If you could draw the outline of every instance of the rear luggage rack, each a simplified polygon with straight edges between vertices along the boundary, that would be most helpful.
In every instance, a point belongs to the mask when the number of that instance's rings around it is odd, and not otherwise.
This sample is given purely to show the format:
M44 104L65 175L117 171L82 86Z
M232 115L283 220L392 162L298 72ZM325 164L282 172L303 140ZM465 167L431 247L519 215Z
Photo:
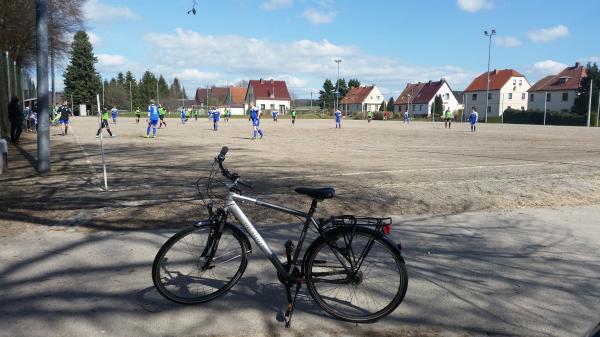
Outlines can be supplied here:
M343 215L339 216L332 216L326 219L320 219L320 224L322 228L326 230L335 228L343 226L350 226L354 227L356 226L369 227L377 231L387 235L391 232L392 222L391 217L378 218L374 217L358 217L351 215Z

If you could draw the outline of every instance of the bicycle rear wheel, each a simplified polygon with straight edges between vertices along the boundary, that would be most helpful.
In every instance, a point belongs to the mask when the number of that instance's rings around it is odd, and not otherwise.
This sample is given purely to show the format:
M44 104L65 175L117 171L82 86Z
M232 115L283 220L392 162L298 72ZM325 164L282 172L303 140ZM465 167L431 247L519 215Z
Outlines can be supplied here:
M206 302L212 300L228 291L241 277L247 265L247 254L249 248L244 237L230 225L226 224L212 261L207 265L208 256L211 250L214 236L214 230L213 225L205 225L190 227L179 232L172 237L161 247L154 260L152 274L154 284L158 292L166 298L174 302L185 304L193 304Z
M369 323L374 322L394 311L404 298L407 288L408 277L404 261L398 248L385 236L371 229L361 227L336 229L326 233L327 240L321 237L312 244L307 251L305 261L305 270L307 278L307 288L314 299L322 309L338 319L359 323Z

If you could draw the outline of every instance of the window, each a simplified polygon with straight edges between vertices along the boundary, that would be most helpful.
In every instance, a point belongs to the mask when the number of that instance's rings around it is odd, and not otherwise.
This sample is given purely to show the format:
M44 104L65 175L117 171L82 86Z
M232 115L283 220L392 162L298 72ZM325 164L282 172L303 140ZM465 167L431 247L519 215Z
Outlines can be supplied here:
M522 86L522 80L519 80L519 86Z
M261 108L259 109L264 110L265 110L265 104L261 104Z
M513 96L512 93L508 93L508 99L512 99Z
M273 110L275 109L275 104L270 104L270 109Z
M285 105L279 105L279 108L280 112L285 113L286 107Z
M477 94L472 94L472 100L475 101L477 100Z
M414 104L412 107L412 108L413 113L416 109L416 107Z
M526 93L522 93L521 98L522 100L526 100Z
M564 92L566 93L562 93L562 101L568 101L568 93Z
M547 102L551 102L551 93L546 93L546 100Z
M492 93L488 93L488 100L491 100L492 98Z
M445 95L445 99L448 100L449 100L449 93L446 93Z
M530 95L530 101L533 102L534 100L534 95L532 92Z
M490 113L491 113L491 106L488 105L487 108L487 112Z
M379 101L380 100L380 96L376 96L376 100Z
M423 105L421 105L423 104L419 105L419 111L423 111Z

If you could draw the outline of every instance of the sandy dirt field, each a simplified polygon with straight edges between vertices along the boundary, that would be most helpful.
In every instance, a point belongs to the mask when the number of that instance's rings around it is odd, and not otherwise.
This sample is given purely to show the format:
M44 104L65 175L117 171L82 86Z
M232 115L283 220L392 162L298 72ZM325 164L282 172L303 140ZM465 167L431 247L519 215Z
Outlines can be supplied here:
M196 179L207 176L214 157L224 144L230 148L226 165L256 187L247 193L302 209L308 207L308 200L292 192L296 186L334 186L338 198L320 204L320 215L349 213L376 215L440 215L476 210L505 210L523 207L546 207L591 205L600 203L600 129L566 127L480 124L477 133L469 132L467 124L455 123L450 131L440 123L414 123L407 125L397 121L344 121L342 129L335 129L333 120L298 120L294 127L286 118L276 123L268 119L261 121L265 136L263 140L250 140L251 126L247 120L236 119L221 123L216 133L207 119L191 120L183 126L178 119L168 119L168 127L159 130L157 139L146 139L143 121L138 124L132 119L122 118L111 128L117 137L105 139L105 154L110 192L99 193L103 184L99 140L95 136L97 120L89 117L73 119L73 133L63 138L56 127L52 129L52 172L41 180L21 157L32 161L36 154L32 137L10 155L12 169L0 178L3 189L0 199L3 219L37 224L71 224L94 228L151 228L179 226L204 215L195 187ZM275 213L249 210L258 222L279 219Z

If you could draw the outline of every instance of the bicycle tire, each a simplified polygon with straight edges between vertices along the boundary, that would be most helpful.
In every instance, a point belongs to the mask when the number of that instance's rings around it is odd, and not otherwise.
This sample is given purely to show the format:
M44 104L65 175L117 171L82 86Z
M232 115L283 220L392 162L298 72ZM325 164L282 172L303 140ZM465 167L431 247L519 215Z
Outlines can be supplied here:
M358 226L354 228L339 228L328 231L312 243L305 254L305 273L307 280L307 287L313 299L324 311L341 320L357 323L372 323L393 312L402 301L407 291L408 279L406 267L399 248L388 238L380 233L368 228ZM351 252L367 253L353 278L343 266L338 256L347 263L358 255ZM358 287L364 290L373 290L373 294L357 294ZM371 304L376 304L375 297L383 299L383 304L372 308ZM345 292L349 294L347 299L332 298ZM380 280L366 282L369 276L379 276ZM328 284L335 289L329 292L325 289ZM348 237L353 237L352 241L344 243Z
M177 233L164 243L158 252L154 260L152 270L152 277L154 285L158 292L167 299L177 303L186 304L196 304L210 301L224 294L239 281L247 266L247 255L250 250L248 239L235 227L227 222L224 228L217 250L211 263L211 269L201 270L201 266L206 262L206 248L209 235L214 232L212 224L189 227ZM187 270L182 273L173 269L188 262ZM215 272L223 272L227 274L222 281L217 280ZM199 289L204 285L209 288L207 292L200 294ZM221 267L217 271L217 265ZM194 294L194 286L196 290Z

